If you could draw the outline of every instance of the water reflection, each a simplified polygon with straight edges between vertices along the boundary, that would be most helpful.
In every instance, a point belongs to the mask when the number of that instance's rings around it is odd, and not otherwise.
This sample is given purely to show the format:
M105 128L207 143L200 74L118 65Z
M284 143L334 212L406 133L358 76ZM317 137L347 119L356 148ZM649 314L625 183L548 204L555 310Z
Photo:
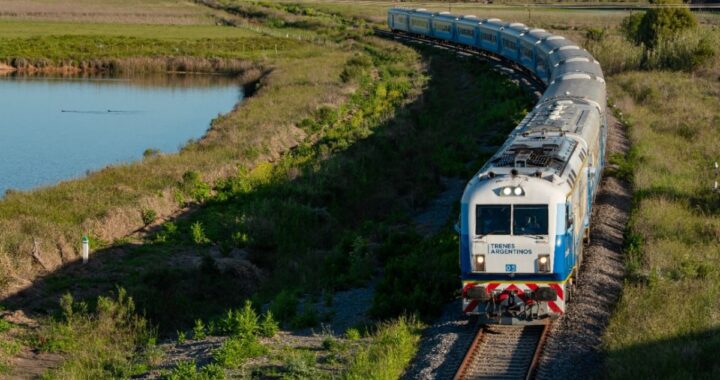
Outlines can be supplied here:
M229 112L244 96L240 82L231 77L207 75L162 75L122 77L38 76L9 74L0 77L0 197L8 189L28 189L83 175L86 171L98 169L108 165L132 161L141 158L144 150L152 148L165 152L175 152L188 140L202 137L209 126L210 121L219 114Z

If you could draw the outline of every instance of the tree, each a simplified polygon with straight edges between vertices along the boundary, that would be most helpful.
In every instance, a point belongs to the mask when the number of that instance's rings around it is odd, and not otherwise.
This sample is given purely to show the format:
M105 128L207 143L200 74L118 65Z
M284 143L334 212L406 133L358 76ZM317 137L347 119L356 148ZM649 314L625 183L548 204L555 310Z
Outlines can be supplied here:
M671 39L678 35L682 31L697 27L697 20L687 7L677 0L658 0L653 4L671 6L650 9L643 14L634 14L629 16L624 19L621 27L626 37L637 44L642 44L651 49L655 47L660 41Z

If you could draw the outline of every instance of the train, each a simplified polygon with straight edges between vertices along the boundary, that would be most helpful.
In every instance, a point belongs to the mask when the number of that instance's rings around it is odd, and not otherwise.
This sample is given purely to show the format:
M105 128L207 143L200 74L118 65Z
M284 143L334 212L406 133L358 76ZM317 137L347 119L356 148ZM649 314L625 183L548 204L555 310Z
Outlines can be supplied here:
M536 105L512 131L497 151L467 183L460 202L460 214L456 229L459 234L462 312L487 324L543 324L558 318L564 313L576 285L585 245L589 240L592 209L606 163L607 115L606 85L600 64L589 52L564 37L518 23L504 22L498 19L429 11L424 9L390 8L387 14L388 26L393 33L404 34L480 52L524 71L543 84L545 89Z

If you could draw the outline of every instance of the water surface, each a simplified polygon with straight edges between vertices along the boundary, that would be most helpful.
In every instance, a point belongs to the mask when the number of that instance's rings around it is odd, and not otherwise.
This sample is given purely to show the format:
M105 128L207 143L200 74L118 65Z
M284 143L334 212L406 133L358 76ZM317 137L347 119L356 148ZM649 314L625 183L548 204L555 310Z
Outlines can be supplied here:
M150 147L165 152L175 152L190 139L201 138L210 126L210 121L219 114L229 112L243 97L242 86L229 78L205 76L158 76L135 78L67 78L32 77L0 77L0 198L8 188L25 190L84 175L87 171L99 169L110 164L119 164L141 159L144 151Z

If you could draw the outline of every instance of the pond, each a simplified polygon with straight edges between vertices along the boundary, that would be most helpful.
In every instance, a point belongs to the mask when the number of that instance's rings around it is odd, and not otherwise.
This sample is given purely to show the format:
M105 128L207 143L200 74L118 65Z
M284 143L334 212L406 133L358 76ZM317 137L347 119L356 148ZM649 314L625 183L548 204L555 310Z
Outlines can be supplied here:
M142 158L145 150L151 148L167 153L176 152L189 140L201 138L209 128L211 120L220 114L229 112L244 96L242 87L238 81L226 77L203 75L166 75L162 76L123 78L86 78L11 76L0 77L0 198L9 189L25 190L83 176L88 172L113 164L127 163Z

